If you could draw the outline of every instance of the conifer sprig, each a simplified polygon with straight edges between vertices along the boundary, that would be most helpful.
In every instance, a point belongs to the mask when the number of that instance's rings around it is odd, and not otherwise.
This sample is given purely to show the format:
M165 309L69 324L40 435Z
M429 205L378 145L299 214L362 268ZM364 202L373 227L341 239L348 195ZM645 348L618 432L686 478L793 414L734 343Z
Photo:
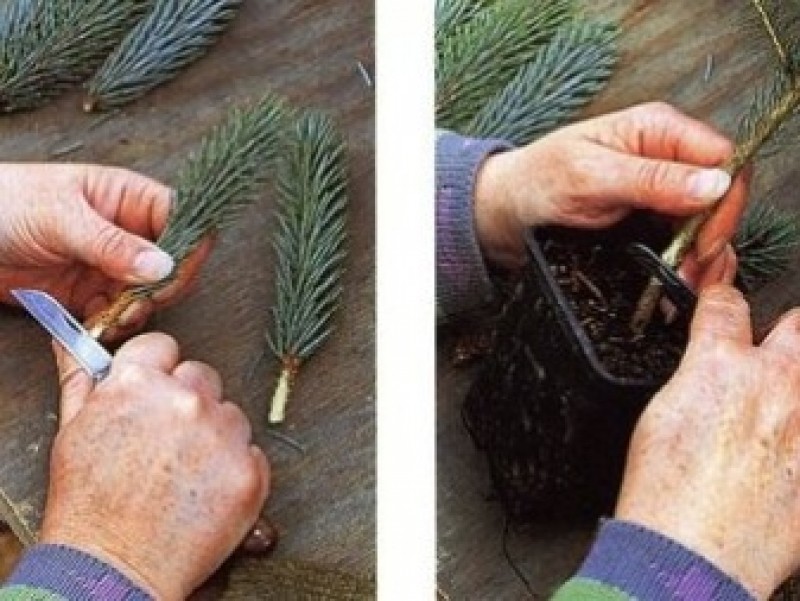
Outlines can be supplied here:
M139 286L128 290L106 311L94 320L90 332L97 338L116 325L120 317L130 305L138 299L151 296L169 284L179 272L181 264L207 235L221 230L233 223L243 209L255 199L272 163L276 159L278 145L290 111L282 99L270 93L250 109L235 109L226 120L206 137L197 152L190 157L176 183L172 209L166 227L156 243L175 260L176 268L171 278L150 286Z
M6 11L8 34L0 37L0 109L7 111L30 109L38 107L77 83L84 81L119 42L125 32L133 26L150 4L150 0L41 0L33 2L29 0L11 0L21 5L16 10L9 7ZM26 12L22 4L30 7Z
M269 419L274 423L283 421L289 392L302 362L317 350L330 334L332 317L338 305L341 289L340 281L345 250L346 173L344 144L329 118L319 113L307 113L300 118L294 130L286 157L279 164L277 175L279 196L278 229L274 243L276 255L276 300L272 310L274 325L267 338L271 351L281 360L282 370L272 404Z
M548 42L560 27L572 17L572 0L507 0L490 4L453 29L451 34L438 36L436 71L436 121L438 126L461 131L467 126L477 110L508 84L521 66L530 61L540 46Z
M436 39L437 47L457 28L473 18L481 10L490 4L494 0L436 0L435 7L435 19Z
M751 0L765 33L775 50L778 66L772 82L757 92L751 107L742 120L734 154L721 168L734 177L772 141L776 134L795 117L800 104L800 73L795 69L800 55L800 32L796 29L800 21L800 7L795 3L783 3L776 0ZM687 220L662 255L662 261L674 269L680 264L693 245L702 227L714 213L716 206L707 211ZM640 298L630 324L632 331L637 334L642 334L649 324L661 297L661 283L653 277Z
M107 59L88 84L88 92L84 107L86 111L100 110L123 105L142 96L155 87L175 77L190 63L204 55L236 15L243 0L156 0L154 7L126 36L120 45Z
M746 291L753 292L762 285L779 277L788 271L790 263L800 243L800 224L796 215L782 211L770 204L758 203L749 206L733 242L739 261L738 276Z
M479 137L499 137L519 145L523 145L553 130L568 120L603 88L612 74L617 59L616 46L617 29L609 25L585 23L563 27L549 42L538 50L531 61L522 67L504 90L480 109L463 133Z

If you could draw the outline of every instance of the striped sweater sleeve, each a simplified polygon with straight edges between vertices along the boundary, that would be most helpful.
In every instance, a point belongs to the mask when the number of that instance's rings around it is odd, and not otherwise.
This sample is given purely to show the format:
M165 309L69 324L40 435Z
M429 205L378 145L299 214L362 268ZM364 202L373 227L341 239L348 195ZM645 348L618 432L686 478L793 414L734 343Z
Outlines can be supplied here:
M23 556L10 578L0 590L0 601L152 601L152 597L137 586L113 567L76 549L60 545L40 544L30 548Z
M556 592L550 601L756 601L742 586L707 560L678 543L644 527L622 521L610 520L602 525L592 549L577 575Z
M500 140L488 140L468 138L446 131L438 131L436 143L436 271L437 319L440 321L480 309L493 301L495 294L479 245L474 225L474 194L477 173L483 162L490 154L509 149L511 145Z

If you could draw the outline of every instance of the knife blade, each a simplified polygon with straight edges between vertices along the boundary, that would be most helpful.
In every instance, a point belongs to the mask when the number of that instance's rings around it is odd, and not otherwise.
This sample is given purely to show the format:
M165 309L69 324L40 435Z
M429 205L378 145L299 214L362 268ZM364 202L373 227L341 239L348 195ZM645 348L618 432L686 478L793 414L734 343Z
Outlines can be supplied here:
M110 353L86 331L80 323L54 298L45 292L29 289L15 289L10 292L35 319L42 326L58 341L93 379L97 381L102 380L108 373L113 359Z

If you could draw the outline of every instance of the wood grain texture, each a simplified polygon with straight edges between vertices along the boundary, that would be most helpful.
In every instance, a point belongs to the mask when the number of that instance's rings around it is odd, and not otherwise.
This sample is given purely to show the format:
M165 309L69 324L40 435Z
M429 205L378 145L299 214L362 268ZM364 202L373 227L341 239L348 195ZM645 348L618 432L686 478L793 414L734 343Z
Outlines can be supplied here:
M755 52L745 33L748 3L728 0L600 0L585 3L589 12L619 20L623 26L622 59L608 89L585 112L586 116L602 114L647 101L665 101L731 135L735 132L739 116L747 107L757 85L769 74L770 54ZM438 449L439 585L455 601L497 600L508 601L530 598L525 587L510 567L502 552L503 514L498 504L491 501L491 487L484 458L475 450L460 420L460 407L475 371L451 368L447 359L447 343L444 339L439 350L438 402ZM591 540L593 525L554 526L510 533L508 549L535 592L546 595L577 568ZM800 197L795 193L800 185L800 173L795 167L800 161L800 148L792 146L774 157L759 161L752 189L753 203L767 198L780 205L800 212ZM759 323L764 323L788 308L800 304L800 277L794 275L765 288L754 300L754 312ZM800 255L793 265L793 274L800 274ZM707 78L709 56L714 64Z
M222 120L229 107L258 98L269 89L284 95L297 106L324 109L334 117L348 144L350 184L348 254L342 308L335 319L335 332L325 347L305 367L297 383L283 431L306 447L304 455L266 433L267 409L277 371L276 361L262 357L273 294L273 252L270 244L276 195L266 190L237 226L221 238L194 294L179 306L157 315L148 327L168 332L179 340L185 356L209 362L222 372L229 398L242 404L254 425L255 436L272 460L273 484L267 512L282 534L276 557L307 561L369 576L374 570L375 553L374 308L374 92L359 75L357 60L373 70L373 4L364 0L247 0L234 24L213 51L177 79L109 118L81 113L81 89L38 112L0 118L0 161L44 161L56 150L78 148L62 159L125 166L170 182L208 129ZM11 310L1 311L0 322L0 481L36 524L43 505L48 451L56 425L57 408L55 374L47 336L26 317Z

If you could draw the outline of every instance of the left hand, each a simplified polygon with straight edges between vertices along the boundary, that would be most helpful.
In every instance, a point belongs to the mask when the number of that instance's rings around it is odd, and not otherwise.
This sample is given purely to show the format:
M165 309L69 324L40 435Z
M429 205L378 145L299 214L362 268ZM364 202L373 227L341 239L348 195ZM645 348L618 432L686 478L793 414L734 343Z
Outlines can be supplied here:
M0 193L2 197L3 217L0 221L0 301L14 303L9 290L21 287L42 289L56 297L78 316L87 317L102 311L127 285L157 282L170 274L174 266L171 258L153 243L165 226L170 209L171 193L169 188L144 176L123 169L85 165L59 164L2 164L0 168ZM158 297L158 304L173 303L194 277L211 248L206 242L184 265L177 281ZM139 327L156 305L144 300L125 316L122 325L131 328Z
M520 267L525 258L522 232L529 226L552 225L595 229L607 227L622 219L633 209L647 209L675 217L686 217L702 212L725 195L723 203L702 230L694 252L688 256L681 274L697 287L733 279L736 269L735 257L728 243L735 231L746 202L748 177L739 177L734 180L719 168L733 153L733 143L706 125L686 116L666 104L650 103L585 121L556 131L527 146L488 157L479 171L476 182L475 203L476 228L483 251L490 260L510 268Z

